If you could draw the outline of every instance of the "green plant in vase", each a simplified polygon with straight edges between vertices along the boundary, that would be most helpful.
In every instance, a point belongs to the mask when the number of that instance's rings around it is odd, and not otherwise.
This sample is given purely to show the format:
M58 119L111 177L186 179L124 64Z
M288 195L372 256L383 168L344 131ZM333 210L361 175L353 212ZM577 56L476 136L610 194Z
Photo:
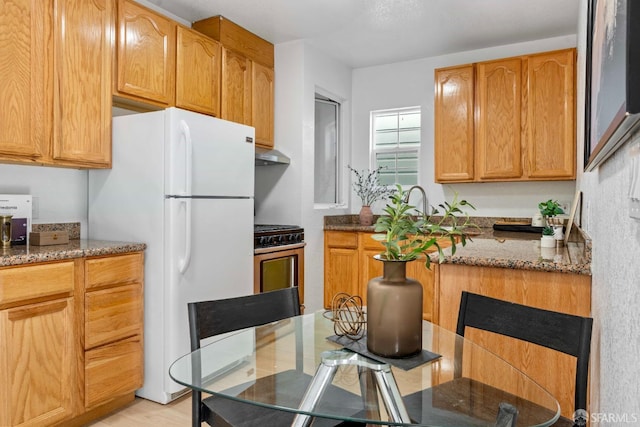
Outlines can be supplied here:
M461 209L466 206L473 208L467 201L458 199L457 193L451 203L445 202L439 206L443 211L442 217L436 217L438 211L434 209L431 213L426 212L426 195L421 187L415 186L406 192L398 185L381 215L376 222L374 238L382 243L386 250L375 257L383 263L383 276L370 279L367 286L367 349L373 353L385 357L408 357L422 351L422 324L423 290L422 285L416 280L406 277L406 262L415 260L424 253L426 268L430 266L429 250L435 247L439 254L439 261L443 260L444 256L439 239L449 239L452 245L451 252L455 253L456 244L459 240L464 246L468 238L464 229L471 225L467 214ZM409 204L409 194L414 187L421 190L425 201L423 211L413 216L415 207ZM461 221L458 215L463 216Z

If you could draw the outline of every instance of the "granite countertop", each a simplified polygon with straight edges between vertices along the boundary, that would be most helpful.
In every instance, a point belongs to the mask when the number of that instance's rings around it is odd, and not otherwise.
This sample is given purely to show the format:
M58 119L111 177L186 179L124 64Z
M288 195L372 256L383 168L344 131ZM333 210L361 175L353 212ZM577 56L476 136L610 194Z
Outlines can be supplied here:
M97 240L73 239L68 244L44 246L24 245L16 245L9 248L0 248L0 266L10 266L42 262L63 260L84 257L108 255L142 251L146 249L146 244L142 243L124 242L120 242Z
M450 249L444 249L445 257L443 263L540 271L569 273L591 275L591 241L586 234L576 227L573 227L569 241L566 245L555 248L540 248L540 235L535 233L496 231L492 227L497 220L510 221L522 220L518 218L506 218L474 217L471 221L480 228L470 230L469 235L471 239L464 248L460 243L456 247L456 253L452 257ZM358 220L358 215L325 216L324 231L335 231L374 232L374 226L360 226ZM436 261L437 254L431 254L432 260Z

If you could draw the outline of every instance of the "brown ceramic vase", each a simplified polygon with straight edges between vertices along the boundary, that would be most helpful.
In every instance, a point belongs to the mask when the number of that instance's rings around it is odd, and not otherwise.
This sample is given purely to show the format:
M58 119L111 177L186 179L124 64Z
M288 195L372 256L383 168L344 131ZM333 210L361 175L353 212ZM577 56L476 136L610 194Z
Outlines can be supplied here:
M385 260L375 257L384 263L384 272L382 277L377 277L370 280L367 287L367 346L369 351L377 355L390 358L400 358L413 356L422 350L422 312L423 290L421 285L418 281L406 277L406 261Z
M359 221L360 225L367 226L369 226L373 224L373 213L370 206L362 206L359 215Z

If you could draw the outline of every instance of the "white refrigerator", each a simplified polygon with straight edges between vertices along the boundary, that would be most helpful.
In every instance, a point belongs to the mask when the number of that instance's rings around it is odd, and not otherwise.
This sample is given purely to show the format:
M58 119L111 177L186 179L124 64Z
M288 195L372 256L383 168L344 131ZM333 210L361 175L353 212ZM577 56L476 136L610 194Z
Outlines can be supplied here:
M187 308L187 302L247 295L253 292L254 136L254 128L175 108L160 111L113 117L113 168L109 170L90 170L88 181L88 237L92 239L141 242L148 244L145 252L144 317L144 387L136 392L139 396L165 404L181 395L184 389L169 378L168 369L173 361L190 351Z

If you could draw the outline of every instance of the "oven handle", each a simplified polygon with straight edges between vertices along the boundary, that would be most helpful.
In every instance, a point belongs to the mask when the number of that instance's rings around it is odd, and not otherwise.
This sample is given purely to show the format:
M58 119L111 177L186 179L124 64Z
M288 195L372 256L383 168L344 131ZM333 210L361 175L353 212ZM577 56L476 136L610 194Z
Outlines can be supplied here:
M286 245L274 246L262 248L258 248L254 249L254 255L257 255L289 250L301 248L307 245L304 241L299 243L290 244Z

